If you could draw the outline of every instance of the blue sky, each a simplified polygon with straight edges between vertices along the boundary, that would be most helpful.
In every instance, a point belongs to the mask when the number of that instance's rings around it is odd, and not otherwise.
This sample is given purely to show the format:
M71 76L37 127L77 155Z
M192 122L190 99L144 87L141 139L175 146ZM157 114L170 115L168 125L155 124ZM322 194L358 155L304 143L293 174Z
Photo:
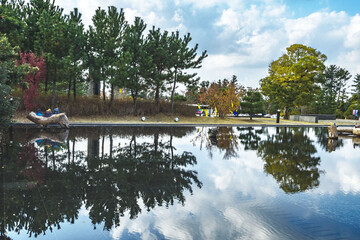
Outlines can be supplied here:
M334 64L346 68L354 75L360 72L360 17L358 12L360 8L360 1L352 0L317 0L223 0L140 0L56 0L56 4L60 5L67 13L75 7L79 8L85 24L91 24L91 19L97 7L107 8L107 6L112 5L125 10L126 19L131 23L136 15L143 18L150 28L154 25L164 30L172 31L179 30L181 34L191 33L193 44L198 43L200 52L207 49L209 56L203 63L203 67L197 71L202 80L212 81L237 75L240 83L246 86L257 87L260 79L266 76L269 63L282 55L288 46L295 43L304 44L315 48L328 56L327 65Z

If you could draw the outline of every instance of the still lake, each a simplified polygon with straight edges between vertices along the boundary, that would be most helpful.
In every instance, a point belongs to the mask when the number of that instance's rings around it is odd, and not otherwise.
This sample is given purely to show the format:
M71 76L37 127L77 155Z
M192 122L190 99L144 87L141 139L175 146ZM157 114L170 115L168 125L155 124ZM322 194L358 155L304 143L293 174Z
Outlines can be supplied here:
M28 128L15 127L0 134L1 181L0 190L0 213L1 239L360 239L360 139L342 138L337 141L328 141L326 128L225 127L73 127L68 130Z

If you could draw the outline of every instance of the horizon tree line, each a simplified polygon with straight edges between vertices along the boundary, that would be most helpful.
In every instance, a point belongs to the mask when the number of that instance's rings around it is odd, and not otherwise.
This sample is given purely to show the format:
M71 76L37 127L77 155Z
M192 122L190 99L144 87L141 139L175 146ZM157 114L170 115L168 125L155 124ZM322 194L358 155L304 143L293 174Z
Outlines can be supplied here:
M82 15L76 8L68 14L64 14L62 9L50 0L32 0L26 4L20 0L1 0L0 13L1 38L7 48L15 52L6 61L17 59L16 53L33 54L33 59L43 59L45 66L42 70L44 79L40 81L41 91L47 94L51 92L51 108L54 108L56 94L67 94L69 101L72 95L75 102L77 94L84 95L90 82L93 87L93 93L99 95L102 87L102 100L106 100L105 89L110 88L109 108L111 112L116 91L124 88L133 102L133 114L137 114L137 101L145 95L152 96L158 112L160 112L160 100L163 94L170 95L172 113L174 113L174 101L178 97L175 90L181 83L187 87L187 97L194 102L215 102L199 94L211 90L212 95L221 94L226 89L220 83L204 81L200 84L196 73L189 73L188 70L201 68L202 61L208 56L205 50L198 57L198 43L192 46L190 33L182 36L178 31L169 33L153 26L146 35L147 26L143 19L137 16L131 24L125 19L124 10L111 6L106 10L99 7L92 18L93 25L86 29L81 19ZM223 114L235 111L233 105L238 106L240 101L245 103L237 109L248 113L247 107L254 110L247 102L252 102L258 112L260 103L266 103L268 113L278 108L282 109L285 116L298 113L320 113L335 114L339 117L350 117L352 110L360 106L360 74L355 75L353 95L349 98L347 84L352 75L345 69L335 65L325 66L326 55L315 49L301 44L292 44L279 59L272 61L269 67L268 76L260 80L260 90L247 90L241 85L231 90L238 100L229 100ZM15 88L19 86L21 75L34 74L36 67L30 62L23 61L29 68L24 67L15 75L15 69L3 71L7 80L2 85L7 92L3 94L2 103L10 97L10 90L5 85ZM32 84L20 84L22 90L36 95L36 91L27 91ZM264 97L255 95L249 92L261 92ZM225 78L223 82L232 82ZM6 64L3 59L1 65Z
M99 7L92 18L92 25L85 29L81 14L76 7L68 14L64 14L63 9L50 0L32 0L26 4L21 0L1 0L0 15L1 37L6 38L12 47L19 46L18 53L33 53L38 58L43 57L46 65L46 75L41 84L41 91L45 93L52 92L51 107L54 107L56 94L67 94L68 98L72 95L75 102L77 94L85 94L89 82L93 82L95 95L100 95L100 84L102 84L102 95L105 102L105 89L110 87L110 111L112 106L116 89L126 89L133 101L134 114L136 114L137 100L145 93L154 92L154 99L159 113L161 94L168 93L171 97L172 105L172 112L174 112L174 101L175 91L179 84L194 84L199 81L196 73L188 73L188 69L200 69L202 61L208 56L206 50L199 54L198 44L192 44L192 39L189 32L182 36L179 31L169 33L153 26L146 34L147 24L139 17L135 17L133 23L129 23L125 18L124 10L110 5L107 10ZM15 81L11 86L16 87Z

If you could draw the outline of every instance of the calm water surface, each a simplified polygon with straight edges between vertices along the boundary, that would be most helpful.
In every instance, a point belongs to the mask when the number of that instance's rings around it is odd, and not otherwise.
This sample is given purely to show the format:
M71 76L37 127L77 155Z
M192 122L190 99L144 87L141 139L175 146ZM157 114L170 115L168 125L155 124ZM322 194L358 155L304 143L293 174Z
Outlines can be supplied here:
M360 239L360 139L342 138L337 141L328 141L326 128L256 128L238 127L234 128L182 127L143 127L91 128L78 127L67 130L56 129L44 130L33 128L16 128L0 132L1 181L0 188L0 215L1 239L306 239Z

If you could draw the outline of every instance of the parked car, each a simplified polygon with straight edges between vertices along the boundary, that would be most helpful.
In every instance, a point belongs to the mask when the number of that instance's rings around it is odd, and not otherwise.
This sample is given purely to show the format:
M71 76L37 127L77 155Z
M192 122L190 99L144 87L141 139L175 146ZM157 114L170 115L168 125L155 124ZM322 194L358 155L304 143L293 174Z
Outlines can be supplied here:
M254 117L260 118L258 117L262 117L265 115L262 113L257 113L252 115Z
M270 114L266 114L265 113L264 118L271 118L272 115Z

